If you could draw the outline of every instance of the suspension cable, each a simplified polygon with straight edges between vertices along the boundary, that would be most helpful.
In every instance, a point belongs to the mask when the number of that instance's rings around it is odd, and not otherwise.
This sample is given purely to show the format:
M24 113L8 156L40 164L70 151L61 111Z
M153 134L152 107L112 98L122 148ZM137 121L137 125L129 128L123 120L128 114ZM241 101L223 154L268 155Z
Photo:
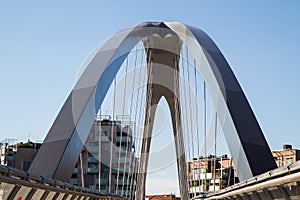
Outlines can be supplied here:
M140 93L140 89L138 89L137 94L136 101L136 105L139 101L140 103L140 104L136 106L135 111L135 120L136 124L140 124L137 126L139 127L136 134L137 136L137 148L136 150L137 154L137 158L139 158L139 162L137 163L135 163L135 167L134 171L135 173L135 177L136 179L140 171L140 164L141 146L140 148L142 137L142 128L140 128L144 125L141 125L141 121L143 121L142 117L140 116L144 116L141 111L142 110L143 98L145 95L146 97L146 92L143 92L147 89L143 87L143 89ZM144 52L142 50L142 54L140 71L138 79L138 86L139 86L143 83L145 83L145 80L147 76L146 68L143 75L143 78L140 77L142 77L143 61ZM135 187L135 191L138 184L136 181ZM140 94L141 92L141 99L139 100Z
M233 160L231 157L230 161L230 165L228 174L227 187L231 186L230 185L230 182L232 170L232 166ZM234 178L234 185L235 183L235 176Z
M99 117L100 122L98 128L99 128L98 133L98 144L99 148L98 155L98 181L99 187L98 189L100 193L101 189L101 155L102 149L101 149L102 147L101 142L102 134L101 113L101 107L100 107L99 111L100 119Z
M135 107L135 115L134 113L135 121L135 125L136 145L134 150L134 165L133 172L134 174L131 180L130 188L130 192L133 200L134 196L132 192L136 190L136 184L133 186L135 186L133 189L132 187L134 183L134 182L137 178L138 167L139 163L137 163L138 159L138 155L136 155L135 156L136 152L139 152L140 138L140 128L136 128L141 126L139 124L141 114L139 111L139 115L137 113L138 107L137 103L140 102L140 108L142 105L142 99L139 101L138 102L140 92L140 88L139 88L138 89L138 93L136 98ZM144 82L145 78L145 72L144 75L144 79L140 79L142 75L143 63L143 61L144 51L141 51L141 57L139 74L138 79L138 88L141 84L141 81L142 80L142 84ZM141 98L143 97L143 90L141 93L142 97ZM140 116L138 118L137 120L137 116ZM140 153L137 153L138 154Z
M215 192L216 177L216 169L217 155L216 156L217 152L217 111L215 114L215 125L214 140L214 190Z
M192 154L191 152L192 156L192 159L193 161L194 153L193 136L192 131L193 133L192 120L191 122L192 118L192 111L193 113L191 106L191 89L190 78L189 65L190 67L188 53L188 48L186 45L186 60L187 58L186 63L187 69L188 85L189 83L188 90L189 103L190 119L190 124L189 122L190 128L189 127L190 132L187 134L192 134L190 135L191 137L189 138L193 140L191 140Z
M151 108L152 88L153 72L152 74L153 63L151 60L151 50L149 53L150 60L149 58L148 78L147 82L147 86L146 103L144 107L145 112L145 122L144 124L148 125L150 124ZM143 191L141 190L144 186L145 174L146 172L141 171L143 170L146 170L147 160L143 158L148 155L146 155L145 152L147 145L148 145L149 131L147 128L145 133L145 126L143 126L143 132L146 135L143 135L142 141L142 147L141 151L142 161L139 169L139 173L142 178L138 181L141 181L138 183L140 187L140 191Z
M191 90L190 73L190 69L189 59L188 48L186 45L186 55L187 73L189 86L188 90L189 104L190 120L189 126L190 124L190 132L187 134L190 134L192 153L192 161L193 167L195 166L194 163L194 157L195 155L194 148L193 131L192 121L193 117L192 115L193 111L191 105L192 104L191 99ZM192 175L192 180L191 184L192 188L192 191L194 191L194 196L196 196L196 187L194 187L195 180L194 179L193 172Z
M128 140L129 136L131 138L130 145L131 145L130 150L129 161L127 173L126 187L126 195L124 196L128 197L128 195L131 199L131 193L129 194L127 193L131 192L131 184L130 186L129 183L130 178L132 171L131 173L132 163L132 151L133 139L132 137L134 133L132 132L135 130L131 130L130 132L131 120L131 115L129 118L129 123L127 132L126 153L126 159L127 159L128 145ZM137 61L138 45L136 45L135 54L134 65L132 83L132 91L130 100L129 111L130 115L132 112L132 104L133 96L135 81L135 73L136 69ZM128 162L125 162L125 166L124 168L126 171L126 163ZM130 136L128 134L129 132ZM124 183L124 178L123 181ZM129 184L129 188L128 187Z
M109 193L113 192L111 191L112 187L111 189L112 181L112 175L113 169L112 171L113 165L112 167L113 158L114 142L114 136L115 138L114 130L115 122L114 124L115 112L115 107L116 91L116 76L114 79L114 88L113 101L112 112L111 129L111 135L110 133L111 138L110 155L110 160L109 177L109 190L108 188Z
M125 81L124 79L123 101L122 108L121 122L120 139L118 150L118 164L117 179L116 190L116 194L119 194L119 185L120 173L122 170L122 175L124 178L124 166L122 166L123 169L121 170L121 165L120 167L121 159L121 155L123 150L122 148L123 134L123 130L124 114L125 110L126 94L127 75L128 69L128 55L126 58ZM124 183L123 181L121 189L122 187L121 195L123 195L123 187ZM116 143L117 145L117 140Z
M175 69L177 70L174 70L174 90L175 96L174 94L175 120L176 129L177 131L175 137L175 143L177 151L177 156L180 156L177 158L178 160L182 153L186 153L185 152L181 152L182 140L182 136L180 122L181 122L180 115L180 109L179 100L180 96L179 83L179 69ZM179 183L182 183L184 179L183 180L183 175L187 172L183 172L184 167L185 163L179 162L178 168L179 178ZM183 184L180 184L180 190L181 192L185 190L186 189ZM178 64L176 57L174 59L174 65L179 67Z
M80 161L81 175L81 187L85 187L84 175L83 168L83 155L81 154L83 154L81 151L80 156Z
M182 56L181 59L181 72L182 76L181 81L183 82L180 82L180 92L181 96L179 97L183 100L179 101L183 103L180 104L181 108L181 111L182 115L181 119L181 123L183 127L183 132L185 132L186 126L184 125L186 125L183 120L185 119L185 117L186 109L184 109L185 101L184 102L185 98L185 94L184 96L185 88L185 82L184 78L185 80L184 73L184 60ZM183 136L185 136L184 139L184 143L187 143L186 137L185 133ZM189 155L188 158L189 160ZM187 151L186 153L188 153Z
M191 146L190 143L189 130L189 126L187 120L188 115L187 112L187 99L186 99L187 94L185 86L185 70L184 59L182 55L182 68L183 84L181 84L183 88L183 89L182 93L184 102L182 105L182 110L184 114L182 118L182 122L183 126L184 129L186 134L185 135L184 133L187 147L184 149L187 149L188 158L188 162L192 164L190 150ZM188 173L187 175L188 177L188 186L189 188L192 186L191 182L192 182L191 178ZM186 63L187 65L187 71L188 69L188 62Z
M175 68L174 71L174 81L173 85L174 91L174 115L175 125L176 129L173 131L176 132L174 135L174 137L180 138L178 137L180 130L178 119L179 118L178 115L179 115L178 108L178 92L177 94L178 88L178 69L176 69L177 66L176 57L173 58ZM179 148L178 145L178 139L175 138L175 146L177 150L177 156L180 156L180 152L178 153ZM177 170L180 172L180 169ZM181 178L179 181L181 182ZM179 176L180 178L182 177L180 176Z
M200 171L201 167L200 152L200 140L198 126L198 97L197 80L197 72L196 67L197 69L196 61L194 58L194 74L195 94L196 102L195 100L196 106L195 104L196 108L196 131L197 141L196 139L197 149L198 154L197 157L198 163L197 176L198 184L199 192L201 191L200 180Z
M208 165L206 147L206 141L207 143L206 138L206 85L204 80L204 106L203 110L204 108L204 153L205 169L205 180L204 191L208 190L207 189L206 187L207 177L207 172L206 168Z

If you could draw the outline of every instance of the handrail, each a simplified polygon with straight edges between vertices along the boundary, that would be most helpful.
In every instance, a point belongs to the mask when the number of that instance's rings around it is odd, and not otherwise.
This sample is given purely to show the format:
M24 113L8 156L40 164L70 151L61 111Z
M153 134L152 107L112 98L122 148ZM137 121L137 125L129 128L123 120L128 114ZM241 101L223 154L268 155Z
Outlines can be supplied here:
M295 175L293 174L296 174L300 172L300 161L297 161L297 162L278 168L272 170L264 173L260 175L256 176L244 181L228 187L221 190L206 194L205 197L213 199L213 197L218 197L222 195L228 194L229 192L232 193L236 191L245 191L247 187L248 188L254 188L259 185L259 186L263 188L264 182L266 187L270 184L266 184L266 182L271 182L273 183L275 187L277 183L276 179L281 179L281 183L285 182L286 183L290 182L295 181ZM293 178L288 178L291 174ZM200 197L198 196L199 197L195 197L192 199L196 199ZM286 180L282 181L284 176ZM300 180L300 176L299 174L299 178Z
M39 175L14 168L8 166L0 165L0 183L4 183L13 184L17 186L24 186L39 189L69 194L92 197L97 199L100 198L114 199L121 200L127 200L127 198L114 194L107 193L89 189L73 185L69 183L64 182Z

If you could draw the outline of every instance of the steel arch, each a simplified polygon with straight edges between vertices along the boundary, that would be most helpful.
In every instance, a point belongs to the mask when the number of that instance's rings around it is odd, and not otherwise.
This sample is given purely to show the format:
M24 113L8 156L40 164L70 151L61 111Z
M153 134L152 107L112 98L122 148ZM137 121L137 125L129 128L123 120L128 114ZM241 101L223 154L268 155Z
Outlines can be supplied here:
M57 179L68 181L84 144L87 138L90 128L100 106L115 76L127 55L134 46L140 41L158 34L160 35L164 32L168 32L177 37L188 46L196 61L198 69L201 73L211 94L213 103L218 114L218 118L222 125L224 133L240 179L244 180L272 169L276 167L271 152L258 123L242 90L229 65L218 48L208 35L201 30L191 26L175 22L165 23L146 22L126 29L117 33L95 51L90 58L84 71L71 92L48 133L41 148L35 158L31 166L29 171ZM152 49L158 48L162 48L153 46ZM167 49L172 52L172 47Z

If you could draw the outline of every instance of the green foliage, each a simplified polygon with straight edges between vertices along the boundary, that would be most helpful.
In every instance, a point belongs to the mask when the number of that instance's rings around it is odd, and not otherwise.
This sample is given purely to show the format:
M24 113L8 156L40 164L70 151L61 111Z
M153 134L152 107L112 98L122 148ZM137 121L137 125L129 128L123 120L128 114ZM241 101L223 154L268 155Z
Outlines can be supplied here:
M220 184L222 187L223 188L227 187L227 180L221 180Z
M193 181L192 183L192 187L200 186L199 185L199 181Z
M34 146L32 142L30 141L29 141L25 143L20 142L17 146L19 148L34 148Z

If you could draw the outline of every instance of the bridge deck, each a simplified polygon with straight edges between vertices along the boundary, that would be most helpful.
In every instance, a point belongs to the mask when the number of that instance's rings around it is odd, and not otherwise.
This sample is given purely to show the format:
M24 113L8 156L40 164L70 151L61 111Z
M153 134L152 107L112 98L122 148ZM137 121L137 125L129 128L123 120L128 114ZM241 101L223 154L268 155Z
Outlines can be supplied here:
M299 161L290 165L275 169L266 173L257 176L232 186L213 193L208 194L204 194L192 199L205 199L212 200L216 199L247 200L253 200L284 199L300 199L300 161Z
M0 165L0 199L11 200L15 199L19 200L28 199L28 200L33 199L60 199L65 200L69 199L86 200L96 199L105 200L111 199L118 200L125 200L126 198L117 195L101 192L96 191L85 188L72 185L71 184L51 179L41 176L6 166Z

